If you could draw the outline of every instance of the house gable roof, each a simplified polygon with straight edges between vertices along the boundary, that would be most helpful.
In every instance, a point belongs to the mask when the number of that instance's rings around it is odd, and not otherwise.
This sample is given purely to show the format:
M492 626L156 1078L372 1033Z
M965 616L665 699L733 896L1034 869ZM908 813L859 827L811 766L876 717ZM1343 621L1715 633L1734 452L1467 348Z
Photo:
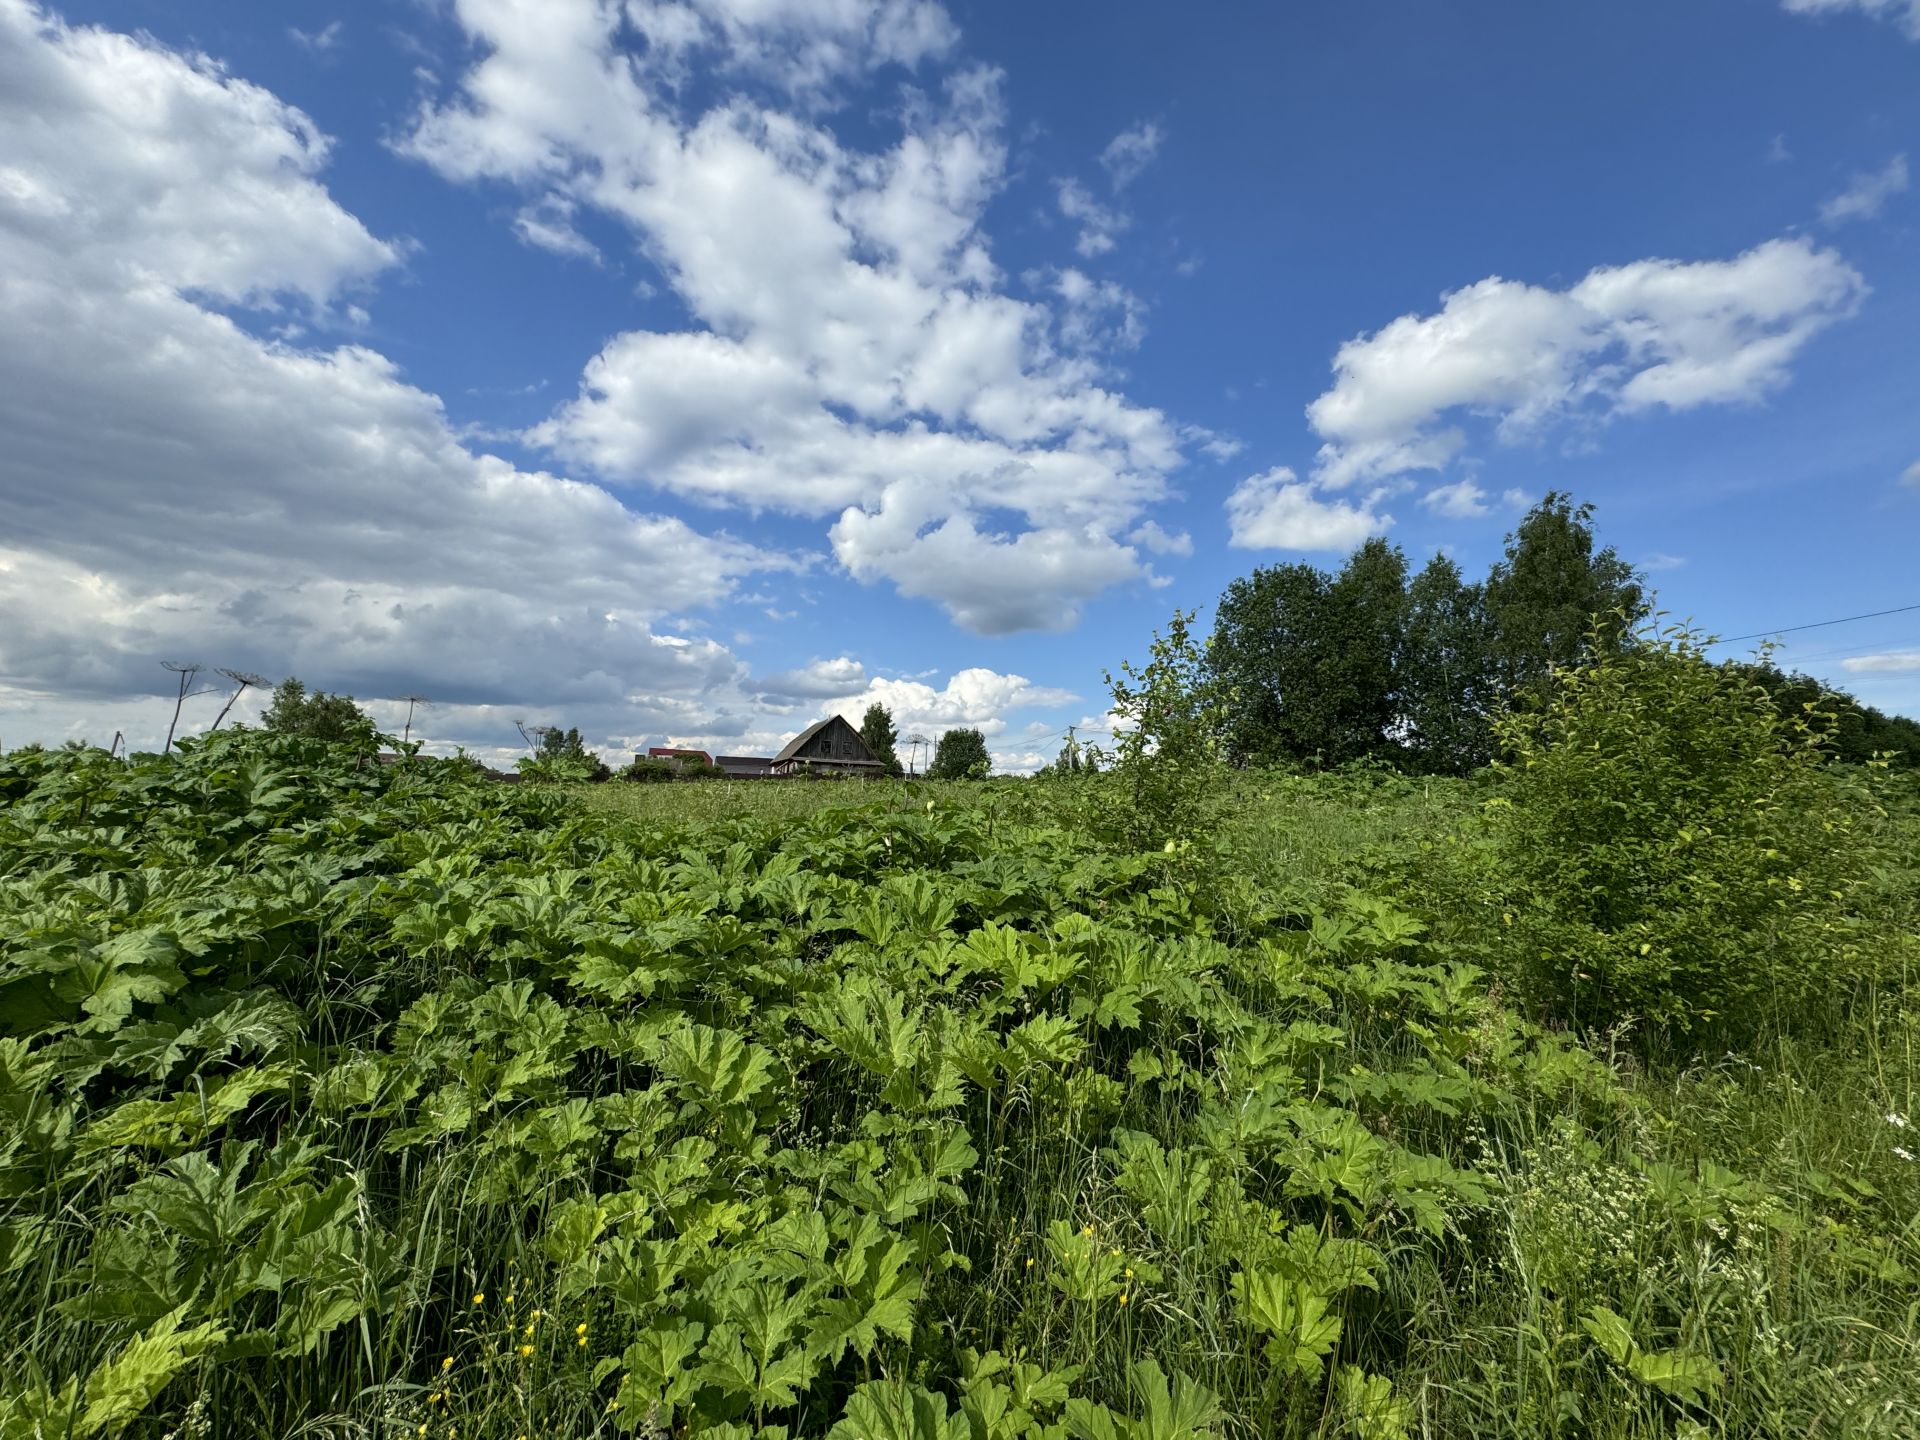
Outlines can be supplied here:
M856 729L840 715L834 714L806 728L787 743L773 760L774 765L793 759L801 749L822 732L838 724L857 744L859 749L855 752L859 759L850 763L876 763Z

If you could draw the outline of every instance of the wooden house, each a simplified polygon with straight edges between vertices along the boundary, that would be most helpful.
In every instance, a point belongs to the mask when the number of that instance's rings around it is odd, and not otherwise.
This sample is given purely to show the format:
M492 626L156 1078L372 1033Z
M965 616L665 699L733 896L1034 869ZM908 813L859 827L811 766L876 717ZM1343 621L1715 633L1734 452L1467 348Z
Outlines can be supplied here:
M812 725L793 738L770 763L771 774L777 777L790 776L881 777L887 772L884 763L875 759L858 732L847 720L836 714Z

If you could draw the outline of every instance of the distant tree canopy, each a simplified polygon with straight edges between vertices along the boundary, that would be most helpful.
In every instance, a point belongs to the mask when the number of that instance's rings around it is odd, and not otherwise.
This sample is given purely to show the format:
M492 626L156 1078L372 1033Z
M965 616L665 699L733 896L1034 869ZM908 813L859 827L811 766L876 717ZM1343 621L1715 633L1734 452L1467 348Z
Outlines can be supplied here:
M1645 618L1650 608L1641 578L1610 546L1596 551L1590 503L1576 507L1564 493L1550 491L1506 539L1504 559L1493 566L1483 588L1497 677L1504 691L1515 696L1536 691L1550 671L1577 663L1596 624L1604 622L1615 641Z
M1733 662L1734 666L1769 693L1777 709L1790 717L1811 712L1832 753L1843 761L1862 764L1880 754L1890 754L1896 766L1920 768L1920 722L1901 716L1890 716L1852 696L1830 690L1808 675L1784 672L1769 662Z
M562 728L555 725L542 733L537 761L546 769L569 774L578 771L587 779L598 781L611 777L611 769L598 754L587 749L577 727ZM535 773L544 773L539 768Z
M1220 599L1207 667L1224 705L1227 754L1238 763L1341 764L1365 758L1387 759L1423 771L1461 773L1486 763L1493 753L1488 719L1500 699L1535 689L1554 668L1576 662L1596 625L1618 634L1603 618L1618 613L1631 626L1648 608L1637 576L1611 549L1596 549L1589 508L1554 491L1533 508L1506 540L1504 557L1481 583L1468 583L1453 560L1438 555L1410 580L1405 554L1381 538L1369 539L1332 575L1303 562L1264 567L1232 583Z
M1404 554L1382 539L1368 539L1331 575L1303 562L1264 567L1231 583L1219 600L1206 674L1221 710L1226 754L1236 764L1336 765L1371 758L1423 773L1465 774L1495 759L1494 720L1502 711L1538 708L1555 673L1643 642L1632 637L1651 609L1642 578L1611 548L1596 544L1592 508L1552 491L1521 519L1483 582L1469 582L1451 557L1437 555L1409 579ZM1804 675L1786 674L1768 662L1724 662L1770 693L1778 710L1797 717L1811 710L1830 755L1855 764L1887 752L1901 765L1920 766L1920 722L1881 713Z
M294 677L287 677L274 690L268 707L261 717L262 728L271 731L349 745L369 752L378 746L377 730L372 719L359 709L352 696L344 694L331 695L319 690L309 692L301 681Z
M990 773L991 763L983 733L979 729L963 728L944 732L938 741L933 759L926 773L928 779L982 779Z
M902 773L903 768L896 754L897 733L888 707L876 702L868 706L859 729L861 738L875 759L885 763L889 776L896 776Z

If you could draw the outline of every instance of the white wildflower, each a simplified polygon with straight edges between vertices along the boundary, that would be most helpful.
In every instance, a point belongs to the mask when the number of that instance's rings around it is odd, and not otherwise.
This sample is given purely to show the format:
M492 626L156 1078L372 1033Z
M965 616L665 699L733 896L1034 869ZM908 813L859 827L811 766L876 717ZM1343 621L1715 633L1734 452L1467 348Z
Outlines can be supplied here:
M1909 1125L1908 1117L1897 1112L1889 1112L1884 1118L1889 1125L1897 1129L1907 1129Z

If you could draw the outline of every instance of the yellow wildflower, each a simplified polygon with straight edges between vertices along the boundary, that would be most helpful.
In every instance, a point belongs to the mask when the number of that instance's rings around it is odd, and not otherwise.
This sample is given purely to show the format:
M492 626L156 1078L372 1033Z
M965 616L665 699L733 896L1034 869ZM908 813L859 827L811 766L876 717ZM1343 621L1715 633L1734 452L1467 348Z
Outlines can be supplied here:
M583 1322L576 1326L575 1334L579 1336L585 1336L588 1329L587 1323Z
M1034 1266L1035 1262L1032 1257L1028 1257L1025 1262L1025 1268L1030 1269Z
M1081 1233L1083 1237L1090 1237L1094 1232L1094 1226L1090 1223L1083 1226Z
M443 1372L450 1370L455 1363L453 1358L450 1356L443 1359L442 1368Z
M1119 1297L1118 1304L1123 1307L1129 1303L1129 1295L1123 1292Z
M483 1305L486 1297L484 1292L476 1292L472 1299L472 1304L476 1306Z
M519 1353L523 1358L530 1356L533 1352L533 1347L529 1344L522 1344L519 1348Z

